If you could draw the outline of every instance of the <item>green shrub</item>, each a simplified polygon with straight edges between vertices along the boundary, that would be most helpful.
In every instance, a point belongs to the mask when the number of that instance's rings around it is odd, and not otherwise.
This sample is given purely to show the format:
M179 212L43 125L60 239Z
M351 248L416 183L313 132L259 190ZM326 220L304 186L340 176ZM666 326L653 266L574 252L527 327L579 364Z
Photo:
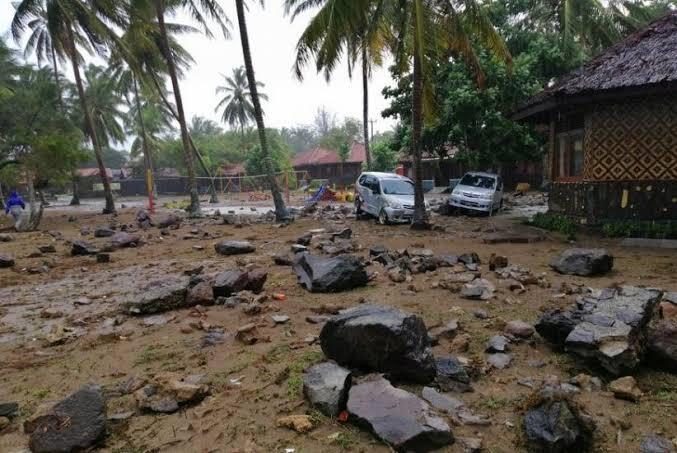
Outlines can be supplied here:
M632 237L662 239L677 239L677 222L643 221L618 221L606 223L602 226L602 232L604 236L612 238L623 237Z
M574 238L578 227L576 222L570 218L561 215L544 213L537 213L529 223L529 224L546 230L559 232L566 235L569 238Z

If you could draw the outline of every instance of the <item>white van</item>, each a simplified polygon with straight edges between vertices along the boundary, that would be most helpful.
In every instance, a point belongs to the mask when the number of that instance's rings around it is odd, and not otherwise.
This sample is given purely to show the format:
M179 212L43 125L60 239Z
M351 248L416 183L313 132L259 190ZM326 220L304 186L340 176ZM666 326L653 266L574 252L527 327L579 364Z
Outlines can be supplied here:
M407 222L412 222L414 210L414 184L411 179L393 173L365 172L358 177L355 188L355 207L358 218L362 215L367 214L377 217L380 224ZM429 209L427 201L425 210Z
M491 213L502 208L503 200L503 181L501 176L492 173L476 172L470 172L465 174L458 184L454 188L448 202L450 208L455 209L466 209Z

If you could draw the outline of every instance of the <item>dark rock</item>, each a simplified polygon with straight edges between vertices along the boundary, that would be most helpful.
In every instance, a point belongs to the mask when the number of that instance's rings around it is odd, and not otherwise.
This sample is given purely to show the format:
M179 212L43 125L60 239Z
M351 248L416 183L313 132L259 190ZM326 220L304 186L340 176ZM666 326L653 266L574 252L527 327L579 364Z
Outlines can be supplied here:
M2 233L4 234L0 234L0 242L10 242L14 240L14 239L11 235Z
M304 234L306 235L300 237L296 240L296 244L306 247L310 245L313 235L311 234Z
M488 300L493 298L495 289L494 285L486 279L481 278L477 278L469 283L465 284L460 294L467 299L478 300Z
M393 378L425 383L432 381L435 376L435 361L431 351L426 328L421 318L415 315L406 313L392 307L375 305L363 305L345 310L333 317L324 325L320 335L322 350L328 358L336 360L339 364L368 371L376 371L390 374Z
M507 268L508 264L508 258L505 256L497 255L492 253L489 260L489 270L494 271L497 269Z
M458 256L454 255L447 254L443 255L438 256L438 263L439 267L452 267L456 265L459 261Z
M311 292L329 293L347 290L366 285L368 281L368 276L363 262L357 257L350 255L345 255L329 258L322 258L307 254L301 254L294 260L293 269L297 276L301 285Z
M464 367L458 359L452 356L448 356L448 357L436 358L436 373L435 382L442 391L447 391L462 392L471 391L470 379Z
M248 283L247 273L239 270L228 270L221 273L216 276L213 285L213 293L215 298L220 297L228 297L236 293L245 289Z
M251 291L255 293L260 293L263 289L268 275L267 271L261 268L256 268L258 269L253 269L247 272L247 278L248 282L244 289Z
M473 315L477 318L483 320L488 318L489 316L486 310L482 309L476 309L474 310L473 311Z
M145 230L153 226L153 223L151 218L148 212L144 210L139 210L136 215L136 219L138 227L144 230Z
M168 278L163 280L154 281L148 284L138 296L137 298L123 302L122 307L128 314L137 315L152 314L187 307L187 283L184 279Z
M110 254L106 253L97 253L96 255L97 263L108 263L111 261Z
M38 247L38 250L42 253L55 253L56 251L56 249L54 245L50 244L46 245L43 245Z
M313 366L307 370L303 378L303 392L310 403L324 414L331 417L336 417L345 407L351 382L351 372L348 370L332 362L325 362Z
M0 403L0 416L10 418L14 417L17 414L19 406L17 402L6 402L4 403Z
M206 281L202 281L193 286L188 289L187 297L186 306L190 306L201 305L205 306L214 304L214 295L211 283Z
M105 227L99 227L94 230L94 237L99 238L110 237L114 235L115 231L109 228Z
M674 445L671 441L666 438L656 435L652 434L646 436L643 440L640 446L640 453L675 453L676 450Z
M534 327L531 325L520 320L514 320L507 323L504 330L507 333L516 337L523 338L530 338L534 333Z
M85 241L77 240L72 243L71 254L74 256L96 255L99 251L94 245Z
M453 339L457 332L459 327L458 320L454 319L441 326L432 328L428 331L428 334L432 345L438 344L440 339L444 338L449 340Z
M292 244L290 248L292 253L296 254L306 252L308 251L308 247L304 245L298 244Z
M221 344L225 342L226 337L223 331L215 329L211 329L202 338L200 343L200 347L203 348L215 346Z
M677 320L671 319L664 319L651 324L648 329L648 355L647 362L653 367L677 373Z
M0 268L9 268L14 266L15 262L14 258L8 255L0 254Z
M541 452L564 453L574 451L589 451L590 443L589 434L571 409L567 400L545 400L537 406L530 409L525 413L523 421L528 445L528 451L535 452Z
M157 224L158 228L162 229L169 228L176 229L180 226L182 222L182 218L175 214L171 213L165 217L160 220Z
M467 265L470 264L481 264L481 261L477 253L473 252L469 252L471 253L466 253L459 256L458 257L458 261L462 263Z
M57 404L46 414L24 423L24 431L30 435L29 444L31 451L35 453L48 452L68 452L88 449L104 438L106 430L106 408L105 399L100 386L86 385Z
M140 409L150 411L164 413L171 413L176 411L181 404L185 404L199 402L207 395L209 390L206 385L201 384L203 375L196 375L184 377L175 373L160 373L155 375L152 382L137 390L134 394Z
M351 421L357 425L371 430L374 434L397 451L410 452L425 452L438 449L453 442L453 435L449 426L444 420L435 414L427 403L413 394L401 389L395 388L386 380L379 376L372 376L367 380L352 387L349 392L347 407Z
M508 347L509 340L505 337L501 335L495 335L490 338L486 345L486 352L491 353L501 353L507 351Z
M111 238L111 246L114 248L120 248L137 247L141 239L139 235L127 233L122 231L114 234Z
M614 395L617 398L635 402L638 402L643 395L643 392L639 388L635 379L631 376L626 376L610 382L608 388Z
M239 241L227 240L216 244L214 246L217 253L228 256L229 255L246 254L254 252L257 248L249 242L245 241Z
M292 266L293 262L293 258L286 254L278 254L273 256L273 261L276 265L283 266Z
M333 240L338 239L350 239L352 236L352 229L350 228L345 228L335 233L331 233L332 237Z
M540 318L535 327L536 331L544 338L550 342L556 345L563 347L566 339L571 332L580 321L582 313L569 310L563 310L558 308L546 311Z
M606 249L581 249L576 248L566 250L552 260L550 266L558 272L562 274L584 276L601 275L610 271L613 266L613 257Z
M381 245L376 245L369 248L369 255L372 257L377 257L381 255L386 254L388 253L388 249Z

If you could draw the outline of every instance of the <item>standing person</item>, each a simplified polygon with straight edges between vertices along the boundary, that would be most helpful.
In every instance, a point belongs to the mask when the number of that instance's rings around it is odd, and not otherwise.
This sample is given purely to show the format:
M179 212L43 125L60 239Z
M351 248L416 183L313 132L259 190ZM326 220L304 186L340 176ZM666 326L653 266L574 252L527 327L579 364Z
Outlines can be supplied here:
M11 214L14 219L15 223L15 229L18 225L22 214L22 212L25 208L25 203L15 189L10 192L9 197L6 202L5 210L6 214Z

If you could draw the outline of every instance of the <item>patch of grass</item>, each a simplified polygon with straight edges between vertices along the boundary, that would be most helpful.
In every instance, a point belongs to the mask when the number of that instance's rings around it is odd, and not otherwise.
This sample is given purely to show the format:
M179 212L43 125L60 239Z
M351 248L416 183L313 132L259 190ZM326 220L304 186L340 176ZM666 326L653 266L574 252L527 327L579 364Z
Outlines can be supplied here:
M671 222L641 221L619 221L606 223L602 227L602 233L607 237L636 237L662 239L673 239L677 238L677 223Z
M296 399L302 396L303 381L302 378L303 373L308 367L317 363L324 359L323 353L319 350L309 350L304 352L296 357L289 365L289 376L287 379L287 395L289 399Z
M289 399L296 399L300 397L302 392L303 384L302 376L298 373L293 373L295 374L291 375L287 381L287 395Z
M162 345L148 345L137 355L133 363L133 366L137 366L144 365L149 363L162 361L166 364L172 362L177 358L178 354L176 351L170 350L164 350L167 348Z
M39 400L41 400L47 397L51 392L51 390L47 388L38 388L34 389L30 392L31 396Z
M573 219L557 214L537 213L528 224L546 230L559 232L566 235L569 240L575 239L576 233L578 229L578 225Z
M346 431L344 432L338 432L333 435L329 437L330 441L330 444L338 446L342 451L346 451L351 450L353 446L357 444L358 441L354 433L350 431Z

